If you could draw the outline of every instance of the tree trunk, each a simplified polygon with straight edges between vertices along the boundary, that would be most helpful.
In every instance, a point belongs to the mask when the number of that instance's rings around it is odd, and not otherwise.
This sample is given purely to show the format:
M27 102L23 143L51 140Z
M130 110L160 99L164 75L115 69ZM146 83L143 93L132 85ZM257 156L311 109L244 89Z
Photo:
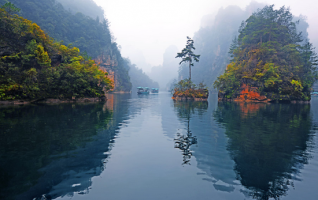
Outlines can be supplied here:
M191 62L189 62L189 81L191 81Z
M189 87L191 90L191 61L189 61Z

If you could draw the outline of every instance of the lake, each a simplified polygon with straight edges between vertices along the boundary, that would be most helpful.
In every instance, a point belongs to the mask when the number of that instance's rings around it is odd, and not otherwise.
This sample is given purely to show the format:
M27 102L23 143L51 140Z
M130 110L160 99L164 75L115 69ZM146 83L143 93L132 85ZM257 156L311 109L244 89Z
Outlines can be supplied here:
M14 107L0 107L0 199L95 199L126 200L172 200L214 199L218 200L257 199L301 199L312 200L317 199L318 167L318 97L313 97L311 104L273 104L251 103L217 102L217 96L213 93L207 102L174 102L169 93L161 93L139 96L132 94L109 94L107 103L83 104L33 105Z

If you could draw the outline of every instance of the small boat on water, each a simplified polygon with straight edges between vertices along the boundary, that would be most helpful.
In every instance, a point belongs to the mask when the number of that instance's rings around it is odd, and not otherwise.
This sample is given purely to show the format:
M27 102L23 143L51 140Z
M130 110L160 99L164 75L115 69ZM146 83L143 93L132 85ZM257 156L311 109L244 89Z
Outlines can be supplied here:
M147 87L137 87L137 94L149 94L149 88Z
M314 96L318 96L318 92L312 92L311 95Z
M159 89L157 88L152 88L151 91L151 93L159 93Z

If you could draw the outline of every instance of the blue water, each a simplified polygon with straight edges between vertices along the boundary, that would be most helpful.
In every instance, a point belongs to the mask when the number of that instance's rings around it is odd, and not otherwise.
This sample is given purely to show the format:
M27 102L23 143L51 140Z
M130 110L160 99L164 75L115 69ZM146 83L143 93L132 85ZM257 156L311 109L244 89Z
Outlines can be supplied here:
M106 104L35 105L19 107L0 107L0 199L40 199L44 196L48 199L96 199L125 200L136 199L140 200L199 199L307 199L317 199L318 167L318 98L313 98L310 104L270 104L218 103L216 95L211 95L208 102L174 102L168 92L151 95L119 94L108 95L108 100Z

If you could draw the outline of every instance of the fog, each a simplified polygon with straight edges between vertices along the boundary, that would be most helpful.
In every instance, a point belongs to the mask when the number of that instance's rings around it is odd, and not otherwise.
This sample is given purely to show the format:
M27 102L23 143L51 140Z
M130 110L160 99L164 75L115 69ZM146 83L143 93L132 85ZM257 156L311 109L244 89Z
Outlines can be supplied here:
M244 9L252 0L224 0L220 1L202 0L193 1L189 0L162 0L158 1L140 0L129 1L125 0L118 0L114 1L106 0L93 0L104 9L106 18L109 20L111 30L116 39L116 41L121 47L121 52L124 57L129 57L131 61L148 73L150 73L152 66L162 65L163 61L163 54L169 46L174 45L180 50L183 48L186 42L186 36L192 37L200 28L202 24L205 25L211 16L214 16L220 8L224 8L229 5L236 5ZM318 12L316 11L315 0L305 0L301 1L295 0L257 0L256 2L268 4L274 4L278 8L284 5L290 8L292 13L297 16L301 14L307 16L307 21L309 25L308 33L312 43L318 47L318 39L313 37L318 31L316 19L318 19Z

